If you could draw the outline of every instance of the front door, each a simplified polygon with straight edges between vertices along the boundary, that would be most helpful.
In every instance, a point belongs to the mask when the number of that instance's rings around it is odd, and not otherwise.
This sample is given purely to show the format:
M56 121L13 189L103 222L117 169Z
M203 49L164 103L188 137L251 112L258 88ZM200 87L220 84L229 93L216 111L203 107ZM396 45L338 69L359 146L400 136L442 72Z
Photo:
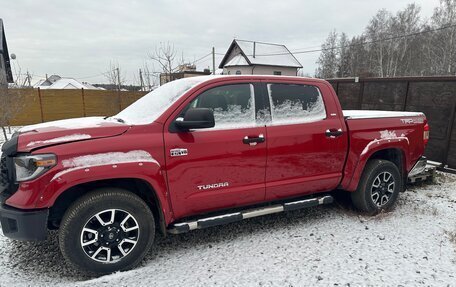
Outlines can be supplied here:
M172 123L175 119L183 115L188 108L210 108L214 111L215 124L214 128L185 131L170 131L165 128L165 138L167 173L168 182L174 215L176 219L191 215L218 209L245 205L263 201L265 196L265 186L266 144L263 139L266 131L264 126L258 126L256 122L255 93L254 84L248 83L238 83L222 86L212 86L195 96L171 119L165 127Z

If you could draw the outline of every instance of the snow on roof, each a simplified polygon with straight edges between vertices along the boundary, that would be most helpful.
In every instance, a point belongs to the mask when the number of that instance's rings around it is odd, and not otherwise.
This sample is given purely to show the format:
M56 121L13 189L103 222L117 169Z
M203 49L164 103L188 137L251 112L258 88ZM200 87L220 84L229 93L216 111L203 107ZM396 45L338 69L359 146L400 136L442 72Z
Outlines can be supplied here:
M249 64L246 59L242 54L239 54L235 56L229 61L224 65L225 67L234 66L249 66Z
M302 68L302 66L299 62L287 48L285 45L258 42L235 39L228 50L221 63L220 64L220 68L227 66L235 66L232 64L236 63L240 66L245 65L244 61L248 63L248 65L257 65L280 66ZM236 46L240 48L242 57L242 61L237 55L228 62L227 63L228 58Z
M34 86L34 88L47 89L99 89L88 83L82 83L72 78L64 78L54 75L45 80L41 80L37 82Z

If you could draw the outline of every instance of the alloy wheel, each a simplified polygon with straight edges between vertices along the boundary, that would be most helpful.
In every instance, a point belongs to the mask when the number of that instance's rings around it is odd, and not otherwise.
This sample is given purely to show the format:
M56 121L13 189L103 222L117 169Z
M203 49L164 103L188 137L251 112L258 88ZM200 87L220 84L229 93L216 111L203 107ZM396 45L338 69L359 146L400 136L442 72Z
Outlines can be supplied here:
M108 209L100 212L91 217L83 227L80 240L81 246L87 256L95 261L105 263L114 263L120 260L129 254L134 248L138 241L140 233L140 229L137 221L129 212L118 209Z
M395 186L395 181L393 175L389 172L384 171L377 175L372 184L371 191L371 196L372 200L378 207L382 207L388 203L394 192Z

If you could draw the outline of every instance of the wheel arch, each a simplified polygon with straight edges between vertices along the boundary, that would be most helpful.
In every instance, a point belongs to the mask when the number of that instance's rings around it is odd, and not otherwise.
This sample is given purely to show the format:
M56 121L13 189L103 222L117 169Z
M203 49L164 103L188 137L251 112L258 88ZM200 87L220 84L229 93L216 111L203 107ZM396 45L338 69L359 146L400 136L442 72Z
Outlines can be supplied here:
M160 232L164 235L166 235L166 221L163 206L155 190L151 184L145 180L137 178L116 178L114 179L106 179L87 182L72 186L59 194L54 203L49 209L48 226L51 229L57 229L64 214L74 201L86 194L100 188L107 188L111 187L120 188L133 193L140 197L149 207L154 217L155 222Z
M363 159L359 161L349 185L345 189L348 191L354 191L358 188L359 181L364 171L366 165L369 160L376 159L381 159L390 161L395 164L398 168L400 173L403 180L403 189L406 182L407 176L407 172L406 168L407 158L405 150L401 147L396 146L394 147L386 147L378 149L373 151L369 154Z

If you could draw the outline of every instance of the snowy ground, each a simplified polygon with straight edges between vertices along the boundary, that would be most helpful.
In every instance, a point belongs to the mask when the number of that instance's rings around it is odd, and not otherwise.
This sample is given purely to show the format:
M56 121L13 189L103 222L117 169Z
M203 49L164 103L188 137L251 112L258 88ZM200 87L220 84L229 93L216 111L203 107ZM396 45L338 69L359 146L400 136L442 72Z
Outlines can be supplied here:
M49 241L37 243L16 242L0 237L0 286L20 285L45 286L191 286L350 286L368 285L383 286L414 286L418 285L447 286L456 286L456 176L439 173L435 184L415 185L401 195L397 207L393 212L372 217L361 216L351 210L343 197L332 205L247 220L242 222L158 239L141 266L134 270L96 278L90 278L68 268L60 255L55 234L51 234Z

